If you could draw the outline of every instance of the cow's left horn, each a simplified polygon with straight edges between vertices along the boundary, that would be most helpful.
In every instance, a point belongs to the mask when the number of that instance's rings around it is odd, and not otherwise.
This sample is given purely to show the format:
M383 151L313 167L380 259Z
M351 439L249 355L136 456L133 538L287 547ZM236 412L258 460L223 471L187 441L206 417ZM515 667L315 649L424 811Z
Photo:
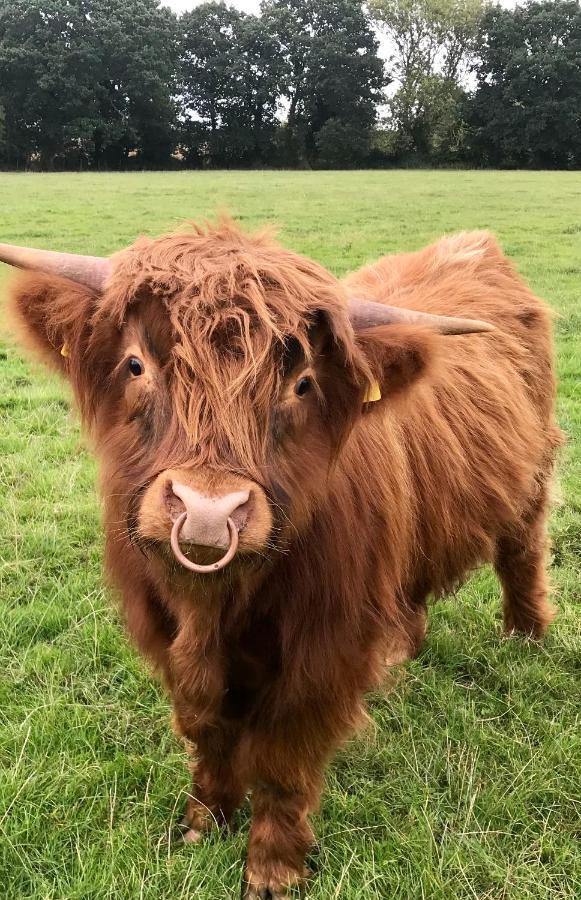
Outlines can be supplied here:
M16 267L57 275L71 280L97 291L101 290L111 270L111 263L109 259L101 257L87 256L22 247L6 244L0 244L0 261Z
M465 318L461 318L433 315L409 309L391 306L364 300L353 298L349 302L349 317L354 330L358 331L383 325L398 324L414 324L423 325L442 334L464 334L494 331L494 326L484 321Z

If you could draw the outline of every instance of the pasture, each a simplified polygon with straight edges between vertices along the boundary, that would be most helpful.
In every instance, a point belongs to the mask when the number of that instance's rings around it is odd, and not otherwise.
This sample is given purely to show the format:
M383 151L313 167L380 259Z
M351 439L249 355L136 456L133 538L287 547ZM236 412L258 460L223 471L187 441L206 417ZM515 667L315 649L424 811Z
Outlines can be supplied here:
M226 209L248 227L277 223L283 242L341 274L383 253L415 249L448 231L491 228L532 286L561 315L555 320L559 375L559 420L570 441L561 456L558 503L552 516L553 576L558 617L542 647L501 637L499 585L487 569L475 575L458 594L432 607L428 638L420 657L395 676L391 691L371 698L371 726L336 757L315 827L319 838L318 873L307 894L314 900L374 898L396 900L573 900L581 889L581 173L410 172L216 173L0 176L0 241L104 255L124 246L140 233L155 234ZM215 834L198 847L180 846L174 831L188 785L184 752L170 729L168 703L126 639L101 576L101 538L94 463L69 408L67 388L22 356L0 315L0 615L0 894L3 898L209 900L238 896L248 819L246 811L238 817L239 830L225 839ZM0 272L0 295L9 274Z

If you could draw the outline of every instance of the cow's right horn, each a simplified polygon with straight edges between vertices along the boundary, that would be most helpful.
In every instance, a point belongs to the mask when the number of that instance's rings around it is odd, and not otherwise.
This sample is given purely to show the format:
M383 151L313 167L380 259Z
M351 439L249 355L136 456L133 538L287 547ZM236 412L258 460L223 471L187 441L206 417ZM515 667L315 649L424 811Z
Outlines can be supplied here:
M358 331L383 325L402 324L413 324L422 325L439 333L449 335L457 335L482 332L489 332L495 330L493 325L484 321L467 318L452 317L430 314L411 309L384 304L352 297L349 302L349 317L354 330Z
M97 291L101 291L111 271L111 263L108 258L64 253L23 247L7 244L0 244L0 261L16 267L57 275L68 279Z

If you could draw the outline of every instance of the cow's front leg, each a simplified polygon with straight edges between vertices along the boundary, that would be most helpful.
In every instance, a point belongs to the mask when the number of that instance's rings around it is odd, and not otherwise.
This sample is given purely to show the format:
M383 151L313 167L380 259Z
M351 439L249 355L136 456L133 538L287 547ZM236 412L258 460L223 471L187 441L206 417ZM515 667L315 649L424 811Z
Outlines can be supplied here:
M200 622L192 612L183 624L171 648L172 696L175 730L185 739L192 758L192 785L182 826L185 842L196 842L215 825L226 826L245 795L245 786L241 781L238 763L239 725L221 715L225 689L220 648L215 639L216 627L208 628L203 617Z
M236 759L237 736L234 730L227 727L215 726L201 730L196 736L194 744L186 734L192 759L192 785L181 826L184 842L196 844L211 827L225 827L229 825L233 815L244 799L246 789L237 771Z
M276 900L287 896L288 887L302 884L308 874L305 864L305 856L314 843L314 836L308 821L309 812L317 806L320 793L320 780L309 774L296 772L297 787L293 789L289 784L288 772L283 784L263 783L254 786L252 796L252 820L245 877L247 885L245 896L248 900Z

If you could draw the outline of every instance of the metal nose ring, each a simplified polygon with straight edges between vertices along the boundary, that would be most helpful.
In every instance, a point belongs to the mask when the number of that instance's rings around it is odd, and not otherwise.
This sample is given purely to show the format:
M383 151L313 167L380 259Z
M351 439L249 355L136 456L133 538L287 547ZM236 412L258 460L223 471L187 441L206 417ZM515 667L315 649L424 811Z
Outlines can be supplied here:
M188 513L185 511L176 519L172 528L170 541L173 552L176 558L183 566L192 571L200 573L207 573L214 572L223 568L232 560L237 551L239 536L237 527L232 518L227 518L227 525L230 537L230 545L225 554L221 559L214 563L205 565L196 563L192 561L182 552L179 542L179 538L182 527L186 520Z

